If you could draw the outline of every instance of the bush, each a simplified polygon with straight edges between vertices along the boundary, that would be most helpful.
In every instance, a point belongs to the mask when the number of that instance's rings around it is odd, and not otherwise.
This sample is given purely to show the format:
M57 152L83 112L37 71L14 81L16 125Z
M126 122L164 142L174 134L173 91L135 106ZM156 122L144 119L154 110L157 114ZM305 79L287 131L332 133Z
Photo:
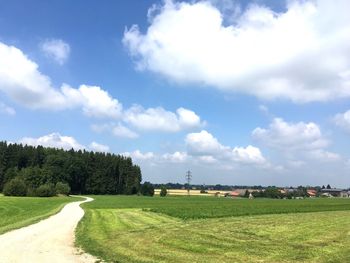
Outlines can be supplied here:
M26 196L31 197L35 197L36 196L36 192L35 189L31 188L33 187L29 187L27 188L27 192Z
M55 195L55 190L53 186L54 185L48 184L44 184L40 186L35 190L35 195L39 197L50 197Z
M68 195L69 194L71 189L70 190L70 186L66 183L60 182L58 182L55 187L56 194Z
M144 182L146 183L142 184L140 191L142 195L147 196L153 196L154 194L154 186L149 182Z
M250 194L251 193L247 190L246 189L244 196L245 198L249 198Z
M3 190L4 195L9 196L25 196L27 193L27 189L25 184L23 180L19 178L15 178L6 183Z
M165 186L162 186L160 191L160 195L161 197L165 197L167 194L167 190Z

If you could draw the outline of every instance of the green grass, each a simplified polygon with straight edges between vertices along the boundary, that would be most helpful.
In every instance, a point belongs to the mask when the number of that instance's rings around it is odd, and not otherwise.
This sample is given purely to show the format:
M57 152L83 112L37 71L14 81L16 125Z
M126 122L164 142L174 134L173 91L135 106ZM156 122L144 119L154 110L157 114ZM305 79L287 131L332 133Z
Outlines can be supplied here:
M48 217L53 214L57 213L65 204L74 201L81 199L70 197L51 197L47 198L37 197L12 197L0 196L0 234L1 234L10 230L16 229L24 226L29 225Z
M93 202L84 204L83 207L89 209L102 209L125 208L139 208L149 210L153 212L162 213L167 215L184 219L216 218L220 217L253 215L268 214L310 212L329 211L337 211L350 210L350 199L340 198L327 199L329 198L315 199L291 200L265 199L253 199L255 200L206 197L165 197L167 198L157 197L127 196L93 196L96 200Z
M86 251L109 262L263 262L350 262L350 213L349 208L350 200L344 199L286 200L234 200L198 197L178 197L156 198L120 196L94 196L96 201L82 205L87 213L79 224L76 233L76 243ZM326 212L311 213L307 210L314 211L331 210ZM216 211L218 218L213 218Z

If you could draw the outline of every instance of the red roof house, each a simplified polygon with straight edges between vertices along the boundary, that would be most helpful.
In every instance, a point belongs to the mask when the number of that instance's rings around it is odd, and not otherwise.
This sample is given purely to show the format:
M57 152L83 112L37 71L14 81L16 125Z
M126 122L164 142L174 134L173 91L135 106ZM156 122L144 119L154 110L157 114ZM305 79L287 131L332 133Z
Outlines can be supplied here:
M311 197L315 197L317 192L316 191L316 190L309 189L311 190L307 190L307 194Z
M233 191L228 194L228 195L232 197L239 197L240 196L240 192L236 191Z

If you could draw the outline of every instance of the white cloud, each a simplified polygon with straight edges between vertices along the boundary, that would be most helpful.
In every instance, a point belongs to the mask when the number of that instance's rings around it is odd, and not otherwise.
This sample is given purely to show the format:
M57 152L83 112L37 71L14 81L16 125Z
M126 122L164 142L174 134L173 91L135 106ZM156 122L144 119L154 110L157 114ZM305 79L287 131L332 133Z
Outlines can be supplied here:
M239 171L257 169L269 170L279 172L284 169L282 166L276 166L271 164L262 154L259 148L249 145L246 147L231 147L222 145L214 136L203 129L201 132L188 134L185 139L187 151L178 151L161 154L156 154L152 152L142 152L139 150L132 152L126 152L121 154L123 155L133 157L133 160L144 168L154 170L155 165L159 169L166 167L167 170L171 164L174 169L190 169L188 167L204 169L211 169L223 171L230 170Z
M181 107L174 112L168 111L161 107L144 109L142 106L136 105L128 109L124 110L122 104L105 90L98 86L81 85L77 88L73 88L64 83L59 89L54 88L49 77L41 73L38 69L38 65L32 61L20 50L15 47L6 45L0 42L0 90L13 100L23 106L33 109L60 110L80 108L84 114L90 117L119 120L135 127L141 130L174 132L199 127L205 124L195 112ZM136 138L137 134L124 125L120 124L115 127L113 133L118 136ZM9 107L6 112L13 112Z
M177 108L176 113L168 111L161 107L144 109L141 105L135 105L123 111L122 110L122 106L119 107L118 114L115 113L111 116L118 116L121 121L117 124L113 123L98 125L92 125L92 129L96 132L101 132L110 130L112 134L118 137L132 138L138 138L140 135L125 125L127 125L136 128L140 131L178 132L184 130L197 128L205 125L205 122L201 122L200 117L193 111L183 108Z
M336 161L341 160L341 156L339 154L322 149L317 149L309 152L309 157L317 160L330 161Z
M197 83L215 87L222 90L251 94L264 99L285 98L297 102L324 101L337 98L350 96L350 58L348 54L350 50L350 17L348 13L350 6L349 1L343 0L330 1L324 0L308 1L287 1L286 11L278 14L267 7L255 4L251 5L244 11L238 10L231 20L231 24L226 27L223 23L224 15L208 1L190 2L192 3L167 1L159 9L152 8L150 23L146 33L141 33L138 26L134 25L124 33L123 42L135 59L138 69L154 71L180 83Z
M139 150L132 152L128 152L122 153L122 155L129 156L139 161L151 161L152 164L159 163L174 163L181 164L179 163L196 164L208 164L217 163L219 168L230 167L237 166L241 164L253 164L258 165L261 167L272 167L263 156L259 148L249 145L246 147L238 147L230 148L232 147L222 145L213 135L203 129L201 132L188 134L185 139L187 151L176 151L172 153L166 153L159 155L152 152L147 152L143 153Z
M123 123L117 123L109 122L111 123L95 124L91 125L91 129L95 132L97 133L108 132L117 137L127 138L132 139L138 138L139 136L139 134L138 134L122 124Z
M196 133L191 133L186 136L185 142L187 146L188 152L189 154L194 155L217 155L230 149L220 144L216 138L211 134L205 130L200 131L202 132Z
M36 146L40 145L46 147L61 148L67 150L69 150L73 148L76 150L83 149L87 148L86 147L78 143L75 138L68 136L62 136L58 133L52 133L38 138L24 137L19 142L23 144L29 145Z
M19 140L19 142L25 145L38 146L57 148L67 150L73 149L76 150L81 150L88 149L97 152L110 152L110 148L106 145L100 144L94 141L87 147L79 143L74 137L68 136L63 136L57 132L56 132L36 138L30 137L25 137Z
M193 111L183 108L177 108L176 113L168 111L161 107L144 109L141 105L135 105L123 111L120 105L117 115L115 112L112 116L119 116L120 122L116 124L114 123L110 123L99 125L92 125L91 128L96 132L110 131L115 136L133 139L139 137L139 134L126 126L131 126L141 131L179 132L180 131L200 127L205 125L205 122L201 122L200 117ZM104 104L105 108L106 104Z
M64 41L60 39L49 39L51 40L46 40L40 44L41 51L42 50L45 54L45 55L51 58L57 62L58 64L63 65L67 60L70 54L70 48L69 44Z
M61 89L64 96L68 105L77 106L82 107L83 112L88 116L92 117L103 118L109 118L116 119L121 117L122 111L122 104L116 99L112 98L108 92L104 90L97 86L82 85L77 89L72 88L67 85L63 85Z
M246 147L237 147L231 148L231 147L222 145L213 135L203 129L200 133L191 133L187 135L185 141L187 148L188 154L190 155L199 157L199 160L206 162L215 162L215 160L227 161L232 162L241 163L264 164L266 163L266 159L263 156L259 148L250 145Z
M213 163L217 163L218 161L217 159L210 155L202 155L204 156L199 156L198 155L197 160L203 163L211 164Z
M335 124L340 127L349 132L350 132L350 110L347 111L343 113L340 113L335 115L334 120Z
M6 45L0 42L0 91L4 92L9 97L18 103L27 107L35 109L41 108L50 109L61 109L67 107L64 96L57 90L53 88L49 78L38 71L38 65L32 61L20 50L15 47Z
M110 152L110 150L109 146L101 144L98 143L93 141L89 146L89 147L92 151L99 152Z
M126 127L119 123L119 124L115 125L117 126L112 127L112 134L118 137L130 138L131 139L138 138L139 136L138 134Z
M182 163L187 161L188 160L188 156L186 152L181 152L177 151L173 153L167 153L162 155L162 158L167 161L175 163Z
M306 123L302 122L294 123L289 123L280 118L275 118L269 126L268 128L261 128L259 127L253 130L252 135L254 139L275 150L284 154L289 158L309 158L321 161L325 160L330 161L340 160L340 156L337 154L326 150L330 143L322 133L320 128L316 123L312 122ZM294 160L295 163L298 164L300 160Z
M272 122L267 129L261 128L259 127L253 130L252 135L254 139L261 141L268 146L272 148L283 150L284 149L289 151L293 150L308 149L315 149L327 147L329 143L323 136L319 127L316 123L311 122L307 123L302 122L294 123L289 123L280 118L275 118Z
M125 111L124 114L123 120L127 123L141 130L155 130L169 132L177 132L181 130L198 127L202 125L200 118L197 114L190 110L182 108L177 109L176 113L168 111L161 107L144 109L143 106L135 105Z
M136 161L140 161L151 160L155 158L155 156L153 152L147 152L143 153L139 150L136 150L132 152L127 152L121 153L121 155L129 157L136 160Z
M107 92L96 86L81 85L78 89L72 88L65 84L59 89L54 88L49 77L41 73L38 69L38 65L32 61L20 50L15 47L6 45L0 42L0 91L4 92L7 96L16 102L26 107L33 109L62 110L80 107L87 116L98 117L118 118L121 113L122 106L117 100L112 98Z
M11 106L10 108L9 106L2 102L0 102L0 113L2 113L13 116L14 115L16 114L15 108L14 110Z
M255 163L263 163L266 161L261 152L259 148L249 145L246 148L242 147L235 147L232 151L232 159L238 162Z
M190 110L183 108L178 108L176 111L178 119L178 123L179 129L183 129L190 128L199 127L205 124L203 123L201 123L200 117L194 112Z

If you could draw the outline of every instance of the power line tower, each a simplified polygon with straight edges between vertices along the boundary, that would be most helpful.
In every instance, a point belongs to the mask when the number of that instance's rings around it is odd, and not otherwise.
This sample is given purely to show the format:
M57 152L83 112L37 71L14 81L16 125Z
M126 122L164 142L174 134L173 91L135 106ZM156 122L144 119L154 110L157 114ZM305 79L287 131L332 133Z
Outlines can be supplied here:
M187 189L188 196L190 196L190 185L192 177L192 174L190 170L186 172Z

